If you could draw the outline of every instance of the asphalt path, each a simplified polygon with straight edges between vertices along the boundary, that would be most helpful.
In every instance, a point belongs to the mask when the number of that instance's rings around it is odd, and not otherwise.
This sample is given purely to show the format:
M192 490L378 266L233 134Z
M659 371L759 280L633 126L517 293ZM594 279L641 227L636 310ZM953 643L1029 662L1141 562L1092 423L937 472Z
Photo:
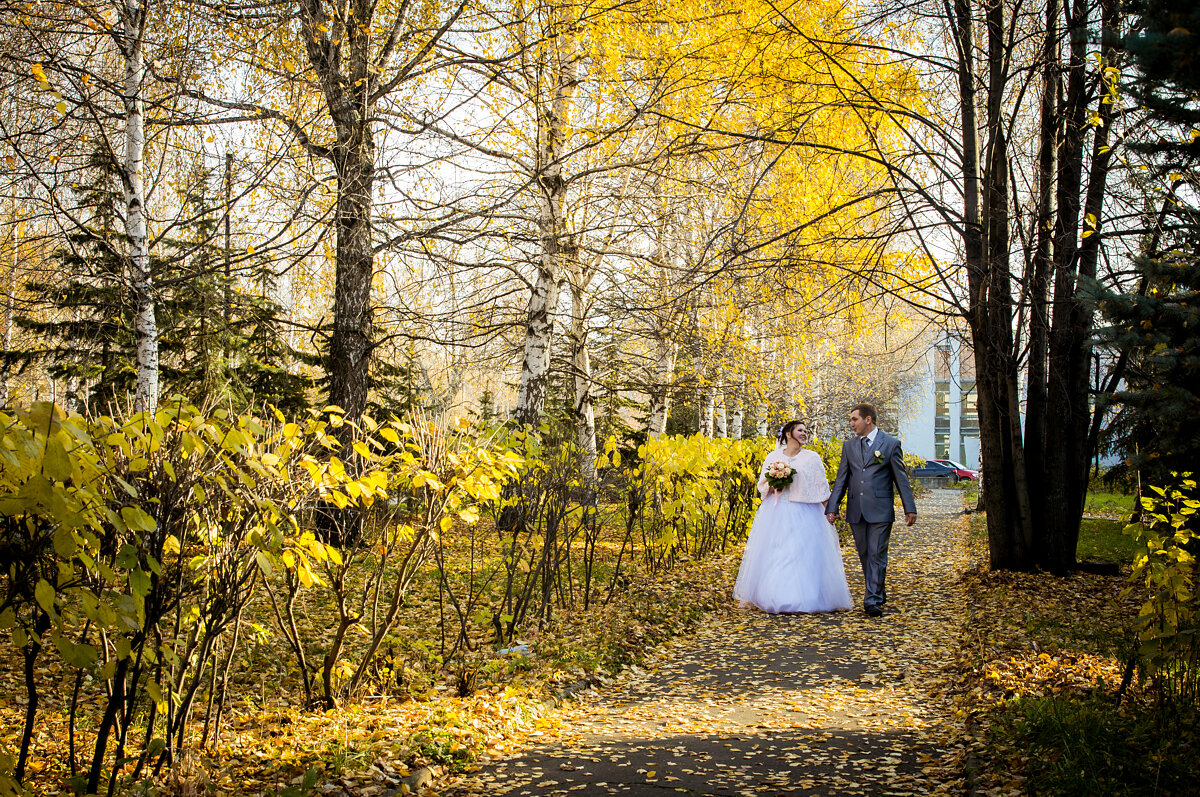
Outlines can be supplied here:
M891 795L961 793L962 751L956 748L957 726L952 702L942 691L941 675L954 650L965 617L965 602L958 580L968 561L961 493L949 489L928 491L918 503L919 523L910 529L897 524L892 537L888 578L889 601L882 618L869 618L859 609L831 614L778 616L732 607L705 620L691 635L659 648L643 668L631 668L612 686L584 692L554 711L544 729L528 737L525 747L483 761L479 770L454 782L444 793L454 795L713 795ZM862 575L852 543L843 544L844 563L853 598L862 601Z

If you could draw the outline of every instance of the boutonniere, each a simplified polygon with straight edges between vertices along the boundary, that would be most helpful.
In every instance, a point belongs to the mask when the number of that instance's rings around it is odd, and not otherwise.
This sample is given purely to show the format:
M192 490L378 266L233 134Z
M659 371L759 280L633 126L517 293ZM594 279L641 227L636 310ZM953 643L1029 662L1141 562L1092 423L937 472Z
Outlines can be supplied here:
M876 450L873 452L873 456L876 463L882 463L884 459L881 450Z

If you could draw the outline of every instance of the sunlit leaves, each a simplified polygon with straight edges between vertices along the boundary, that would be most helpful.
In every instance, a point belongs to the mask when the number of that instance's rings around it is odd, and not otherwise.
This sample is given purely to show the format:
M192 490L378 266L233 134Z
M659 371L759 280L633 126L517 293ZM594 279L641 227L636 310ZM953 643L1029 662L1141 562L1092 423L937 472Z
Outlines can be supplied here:
M1168 487L1151 486L1152 495L1143 497L1144 522L1129 525L1125 530L1144 544L1145 550L1136 557L1130 581L1144 587L1147 593L1138 615L1139 654L1144 665L1152 676L1158 678L1167 665L1175 661L1181 650L1194 650L1191 635L1200 611L1196 598L1197 560L1194 551L1197 535L1194 520L1200 510L1200 502L1197 498L1197 482L1189 473L1177 474L1177 483ZM1173 679L1168 675L1162 680L1169 685Z

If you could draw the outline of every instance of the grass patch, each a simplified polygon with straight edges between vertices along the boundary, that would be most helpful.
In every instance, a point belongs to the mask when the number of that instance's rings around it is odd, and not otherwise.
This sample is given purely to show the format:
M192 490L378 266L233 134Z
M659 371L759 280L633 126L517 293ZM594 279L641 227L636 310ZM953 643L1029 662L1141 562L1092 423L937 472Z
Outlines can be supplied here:
M1194 721L1184 734L1166 734L1156 721L1142 712L1120 710L1115 702L1103 695L1084 698L1052 696L1009 700L992 729L992 742L1028 752L1018 761L1027 794L1154 795L1195 793L1195 766L1191 751L1198 740Z
M980 484L980 480L961 480L956 484L952 486L963 494L962 498L964 507L973 508L979 504Z
M988 539L988 534L986 518L986 514L977 512L970 515L968 529L968 536L973 545L986 551Z
M1135 509L1135 496L1128 494L1108 492L1094 492L1090 491L1086 494L1084 513L1091 515L1103 515L1127 518Z
M987 569L985 521L981 515L970 521L974 566L962 579L970 606L958 657L961 667L955 692L968 717L965 746L973 751L973 792L983 794L1082 795L1154 795L1199 793L1195 779L1195 751L1200 743L1200 724L1195 707L1179 709L1183 714L1164 714L1149 686L1135 679L1124 695L1119 692L1125 667L1137 644L1133 630L1142 595L1125 593L1128 576L1079 572L1062 578L1043 573L993 572ZM1111 520L1084 520L1078 555L1127 565L1136 549L1134 540L1121 534L1123 523Z
M1080 535L1077 550L1077 557L1081 560L1110 562L1123 566L1131 565L1134 558L1141 548L1141 544L1133 537L1123 533L1126 524L1122 521L1094 518L1084 518L1081 523Z

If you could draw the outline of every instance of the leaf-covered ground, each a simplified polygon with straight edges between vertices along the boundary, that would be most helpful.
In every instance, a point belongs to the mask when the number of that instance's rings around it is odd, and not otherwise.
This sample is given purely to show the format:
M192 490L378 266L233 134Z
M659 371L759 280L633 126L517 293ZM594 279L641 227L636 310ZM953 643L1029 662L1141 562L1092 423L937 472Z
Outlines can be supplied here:
M965 713L969 773L974 793L991 796L1069 793L1127 795L1197 793L1194 778L1194 749L1200 737L1194 725L1189 732L1164 729L1155 713L1154 696L1135 677L1122 694L1123 671L1136 644L1132 630L1141 599L1140 591L1128 591L1129 566L1112 575L1078 572L1062 578L1043 573L990 572L986 568L986 545L981 526L973 534L973 565L962 581L969 597L968 616L953 687L958 710ZM1109 540L1107 552L1125 552L1124 547Z
M632 570L610 602L582 611L559 611L550 626L521 634L532 650L529 656L495 656L482 638L472 691L460 697L453 672L441 670L438 660L436 583L427 578L416 585L397 624L396 673L372 681L370 693L328 712L304 709L294 662L259 604L248 619L260 622L260 631L249 636L230 668L231 701L224 718L219 743L200 753L191 746L171 773L147 778L132 787L132 793L155 795L251 795L297 797L329 793L365 797L385 793L431 773L439 783L447 773L468 768L481 752L512 748L537 729L559 693L582 682L611 683L610 675L726 602L737 562L733 551L699 560L682 560L666 578ZM40 703L28 784L34 794L70 795L69 720L73 673L53 664L38 669ZM0 659L0 747L17 751L25 706L19 658ZM332 607L307 591L300 600L299 623L316 644L335 621ZM85 714L79 714L76 731L80 756L87 753L91 730ZM362 638L351 634L351 646L361 646Z
M777 616L727 607L709 616L693 633L663 646L643 667L627 669L615 687L587 693L548 715L517 751L492 750L481 770L453 781L446 790L452 794L706 794L878 794L959 793L963 788L962 716L946 692L947 669L955 663L968 602L960 578L968 566L968 546L959 493L947 490L924 495L918 526L894 532L888 578L889 604L884 618L868 619L860 610L824 615ZM842 549L852 592L861 598L861 571L850 544Z
M1030 793L1036 763L1001 730L1019 700L1044 696L1112 700L1121 676L1122 643L1137 600L1119 598L1126 576L988 573L985 540L979 530L969 533L960 492L941 489L921 496L918 526L893 532L887 615L870 620L858 610L826 615L775 616L733 608L728 601L740 551L679 564L664 578L639 573L606 607L561 615L530 642L534 655L493 657L482 663L475 692L461 697L445 674L415 672L404 685L328 712L300 710L295 703L295 683L284 652L265 637L248 645L220 745L145 787L143 793L370 797L415 791L462 797L483 794L831 794ZM66 689L51 688L59 674L42 671L44 704L35 749L35 792L65 795ZM15 748L21 708L15 661L0 666L9 699L0 700L5 742ZM415 642L436 605L414 596L408 627ZM852 594L861 599L861 573L851 543L842 548ZM313 604L308 621L320 628L323 607Z

